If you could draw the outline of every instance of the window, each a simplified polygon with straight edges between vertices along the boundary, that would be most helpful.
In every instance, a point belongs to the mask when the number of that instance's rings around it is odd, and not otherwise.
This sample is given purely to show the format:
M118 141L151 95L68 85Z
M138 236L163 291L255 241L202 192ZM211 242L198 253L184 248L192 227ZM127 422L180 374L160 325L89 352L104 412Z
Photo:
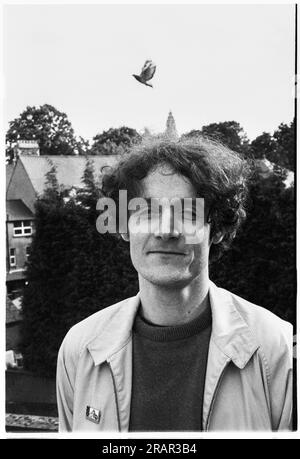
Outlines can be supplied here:
M27 246L26 249L26 259L28 260L30 253L30 246Z
M16 267L16 249L14 248L10 248L9 251L9 257L10 267L13 268L11 267Z
M27 236L31 235L32 233L32 222L28 220L29 221L22 221L14 222L14 237Z

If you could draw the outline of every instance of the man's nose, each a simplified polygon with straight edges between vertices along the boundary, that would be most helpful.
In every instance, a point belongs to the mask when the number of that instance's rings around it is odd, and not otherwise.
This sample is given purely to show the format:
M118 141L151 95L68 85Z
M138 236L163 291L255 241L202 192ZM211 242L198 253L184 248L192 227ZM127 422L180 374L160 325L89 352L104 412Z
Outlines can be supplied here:
M175 239L179 238L181 234L180 230L179 225L176 224L174 217L174 213L171 208L167 208L162 211L160 215L159 222L155 225L154 236L163 240Z

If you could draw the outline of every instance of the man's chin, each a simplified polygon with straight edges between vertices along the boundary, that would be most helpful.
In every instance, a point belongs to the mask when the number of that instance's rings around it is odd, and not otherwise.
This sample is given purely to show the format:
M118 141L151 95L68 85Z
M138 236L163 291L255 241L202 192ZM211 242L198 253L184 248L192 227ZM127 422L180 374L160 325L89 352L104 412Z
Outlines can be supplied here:
M143 276L147 281L152 283L153 285L157 285L157 286L169 289L181 289L185 287L191 283L192 281L191 277L189 276L176 275L172 274L163 273L160 275L147 275Z

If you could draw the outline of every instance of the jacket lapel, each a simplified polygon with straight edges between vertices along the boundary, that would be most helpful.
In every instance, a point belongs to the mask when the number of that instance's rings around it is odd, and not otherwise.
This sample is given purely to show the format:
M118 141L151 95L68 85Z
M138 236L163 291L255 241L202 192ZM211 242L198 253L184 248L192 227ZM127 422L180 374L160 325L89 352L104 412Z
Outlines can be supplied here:
M232 360L237 367L241 369L245 367L249 360L257 349L258 345L247 323L238 310L238 305L245 300L232 294L228 291L218 287L212 282L210 282L209 294L212 313L212 339L220 350L223 353Z
M103 318L96 335L87 345L89 351L94 361L94 365L98 365L105 361L109 361L111 357L119 351L131 338L133 322L140 304L139 294L113 306L114 310L103 310ZM107 317L104 315L108 312Z
M208 429L209 417L222 375L227 365L232 361L239 369L243 369L259 346L256 342L246 322L239 312L236 306L238 301L244 301L240 298L236 297L226 290L219 288L212 282L210 282L209 294L212 313L212 332L209 349L208 356L204 394L203 415L203 426L205 430Z
M128 431L130 416L130 410L132 383L132 328L135 317L140 304L140 300L139 295L123 301L119 305L112 306L115 308L114 313L104 317L96 336L88 343L88 348L96 366L107 361L111 371L112 382L114 387L115 400L119 430L122 431Z

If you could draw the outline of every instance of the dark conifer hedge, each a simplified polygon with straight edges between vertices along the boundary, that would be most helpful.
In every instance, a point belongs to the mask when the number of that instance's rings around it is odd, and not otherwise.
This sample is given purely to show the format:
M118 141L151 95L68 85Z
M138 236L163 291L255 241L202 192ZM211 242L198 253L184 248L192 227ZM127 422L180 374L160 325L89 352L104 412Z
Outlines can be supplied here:
M294 187L285 188L282 177L279 173L263 180L258 176L254 177L250 190L250 199L247 219L228 252L224 253L221 259L211 266L210 271L211 278L219 285L235 293L252 302L270 310L284 319L296 324L296 281L295 258L295 212Z
M128 244L112 235L101 235L96 230L96 212L97 188L90 185L90 176L93 172L91 165L86 165L90 170L84 182L85 188L78 193L77 199L71 199L66 203L52 180L43 197L37 201L35 215L35 230L27 270L28 284L24 290L23 305L23 335L22 350L25 368L45 376L55 376L57 353L63 337L71 326L93 313L109 305L136 294L138 290L137 275L130 261Z

